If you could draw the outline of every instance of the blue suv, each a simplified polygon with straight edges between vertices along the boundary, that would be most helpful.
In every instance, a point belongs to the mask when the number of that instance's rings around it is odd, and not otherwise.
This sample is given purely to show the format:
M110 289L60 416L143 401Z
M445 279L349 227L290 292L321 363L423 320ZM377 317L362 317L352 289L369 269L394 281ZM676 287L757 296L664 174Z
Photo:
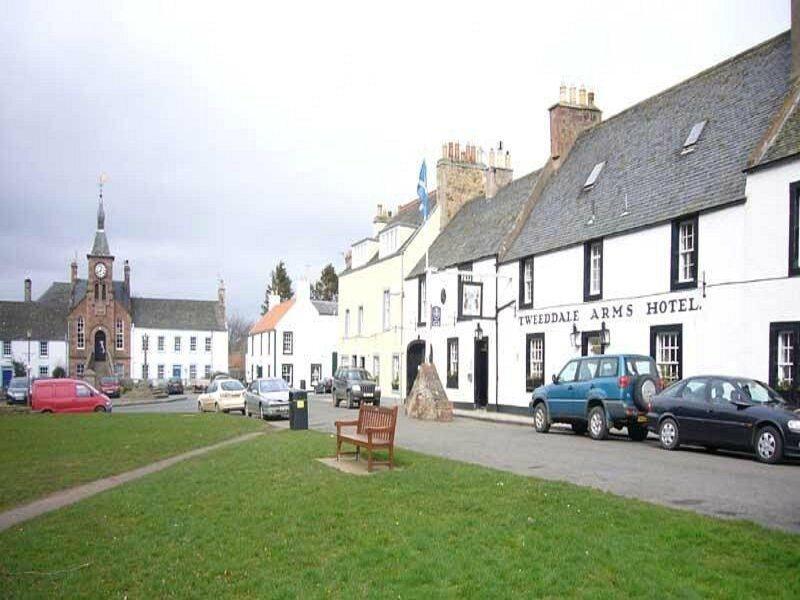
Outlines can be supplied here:
M647 412L651 399L662 387L654 360L650 356L638 355L600 355L569 360L558 375L553 375L553 383L535 388L530 405L536 431L545 434L553 423L569 423L575 433L582 435L588 431L591 438L598 440L606 439L610 428L627 427L629 438L640 442L647 437Z

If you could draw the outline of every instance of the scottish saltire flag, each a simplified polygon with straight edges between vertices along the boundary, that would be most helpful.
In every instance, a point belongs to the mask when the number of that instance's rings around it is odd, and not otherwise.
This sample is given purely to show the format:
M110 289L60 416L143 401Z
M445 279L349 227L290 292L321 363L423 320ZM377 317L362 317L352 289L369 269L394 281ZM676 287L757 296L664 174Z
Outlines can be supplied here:
M419 209L423 215L423 220L427 220L429 212L429 198L426 189L427 185L426 164L424 159L421 168L417 188L417 194L420 201Z

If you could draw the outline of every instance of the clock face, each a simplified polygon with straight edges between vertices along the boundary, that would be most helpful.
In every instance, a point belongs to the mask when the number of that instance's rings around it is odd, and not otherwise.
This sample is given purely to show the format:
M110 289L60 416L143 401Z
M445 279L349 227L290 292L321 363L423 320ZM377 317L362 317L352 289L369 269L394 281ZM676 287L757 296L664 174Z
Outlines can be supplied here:
M95 273L98 278L102 279L106 276L107 270L105 264L101 263L97 263L95 267Z

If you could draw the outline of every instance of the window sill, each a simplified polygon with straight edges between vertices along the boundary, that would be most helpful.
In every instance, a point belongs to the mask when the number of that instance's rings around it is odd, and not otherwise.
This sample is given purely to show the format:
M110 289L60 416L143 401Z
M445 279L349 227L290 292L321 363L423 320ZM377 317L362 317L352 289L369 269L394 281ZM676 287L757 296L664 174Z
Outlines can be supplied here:
M670 291L678 291L692 289L697 289L698 285L697 281L683 281L671 281Z

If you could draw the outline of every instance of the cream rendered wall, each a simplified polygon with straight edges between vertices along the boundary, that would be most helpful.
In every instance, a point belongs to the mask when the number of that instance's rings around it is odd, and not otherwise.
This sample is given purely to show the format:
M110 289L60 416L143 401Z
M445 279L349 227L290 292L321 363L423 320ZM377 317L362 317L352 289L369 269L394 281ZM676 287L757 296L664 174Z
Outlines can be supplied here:
M414 267L438 234L438 205L431 213L428 220L415 232L402 252L365 267L341 275L339 280L338 319L337 327L339 359L341 365L343 357L364 357L365 367L372 373L374 356L379 356L380 372L371 374L378 377L384 396L401 396L403 389L392 390L392 357L397 354L400 358L400 384L402 389L405 364L404 341L407 337L403 328L404 320L403 279ZM390 326L383 329L383 290L390 290ZM364 307L363 331L358 333L358 306ZM348 308L350 312L350 327L349 336L345 336L345 320Z

